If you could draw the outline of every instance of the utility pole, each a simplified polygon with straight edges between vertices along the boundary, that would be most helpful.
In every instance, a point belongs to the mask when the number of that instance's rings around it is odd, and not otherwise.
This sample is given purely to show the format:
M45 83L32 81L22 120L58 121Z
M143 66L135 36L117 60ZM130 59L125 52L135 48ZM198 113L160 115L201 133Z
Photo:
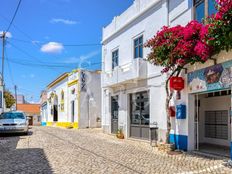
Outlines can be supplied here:
M5 49L5 45L6 33L3 31L1 38L2 38L2 86L4 83L4 63Z
M3 95L2 108L2 112L4 112L5 105L4 94L4 61L5 51L4 53L5 49L5 46L6 32L3 31L2 34L1 39L2 37L2 77L1 81L3 89Z
M17 86L16 85L14 86L15 92L15 96L16 108L16 112L17 110Z

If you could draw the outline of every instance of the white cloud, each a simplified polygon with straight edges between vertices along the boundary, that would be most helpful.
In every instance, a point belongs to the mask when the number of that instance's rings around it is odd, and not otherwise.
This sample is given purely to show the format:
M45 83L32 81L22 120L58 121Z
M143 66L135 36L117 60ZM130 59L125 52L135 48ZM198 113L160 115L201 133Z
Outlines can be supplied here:
M58 18L54 18L50 20L50 23L54 24L57 23L62 23L68 25L73 25L77 24L77 21L66 19Z
M54 42L49 42L49 43L42 45L41 49L39 49L43 52L48 53L60 53L62 52L64 48L62 43Z
M11 38L12 36L13 35L9 32L7 32L6 35L7 38ZM3 32L4 31L0 31L0 36L2 36Z
M100 50L96 50L98 51L93 51L85 55L81 55L80 57L70 57L63 61L63 63L69 64L74 63L80 63L78 64L89 63L84 61L86 61L91 58L99 54L100 52Z

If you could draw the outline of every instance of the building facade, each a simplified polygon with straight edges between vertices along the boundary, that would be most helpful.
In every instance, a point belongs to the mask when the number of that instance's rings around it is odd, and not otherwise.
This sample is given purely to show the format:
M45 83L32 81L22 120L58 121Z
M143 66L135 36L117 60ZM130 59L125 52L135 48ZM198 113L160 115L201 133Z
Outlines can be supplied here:
M115 17L111 23L103 29L103 36L102 41L103 45L102 50L102 60L104 63L102 69L102 126L104 131L108 133L116 133L118 129L122 129L127 139L129 137L148 140L150 125L158 121L160 139L165 138L166 127L165 114L165 108L163 107L165 103L165 94L164 83L165 79L161 74L162 68L153 66L145 60L149 50L143 47L144 43L149 39L163 26L168 24L168 17L167 19L168 10L166 1L150 0L136 0L128 9L119 16Z
M122 129L126 137L149 140L149 128L155 123L158 127L158 141L164 142L167 128L166 121L165 98L166 100L165 85L166 75L160 73L161 67L154 66L144 60L151 51L143 47L144 42L151 38L164 26L168 26L185 25L192 20L197 20L201 22L203 17L206 17L216 12L213 0L135 0L133 4L124 12L120 15L115 17L111 23L103 29L102 48L102 60L104 64L102 68L102 126L104 131L108 133L116 133L117 129ZM185 88L181 92L181 97L176 97L176 91L170 105L175 109L176 115L171 118L172 126L170 137L170 141L176 145L176 148L184 150L199 150L204 151L211 148L210 153L229 155L231 147L231 79L231 65L232 53L222 53L215 57L216 61L210 60L203 65L188 66L186 72L182 72L182 76L185 81ZM182 117L177 117L180 111L186 114Z
M101 125L100 118L101 114L101 110L99 106L101 105L100 71L94 71L82 70L78 69L73 71L69 73L65 73L52 82L47 86L47 104L46 106L47 114L44 119L42 124L49 126L54 125L62 127L87 128L100 127Z
M22 94L18 95L17 96L17 104L23 104L27 103L25 100L25 99L24 95L20 95Z
M40 108L40 104L17 104L17 110L24 112L27 116L27 117L31 118L29 120L29 125L38 126L42 125L41 124Z

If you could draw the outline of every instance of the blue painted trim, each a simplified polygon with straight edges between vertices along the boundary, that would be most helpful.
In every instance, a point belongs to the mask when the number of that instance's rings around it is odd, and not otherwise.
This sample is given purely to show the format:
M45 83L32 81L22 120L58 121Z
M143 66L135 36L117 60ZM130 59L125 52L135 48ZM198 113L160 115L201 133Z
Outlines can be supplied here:
M232 160L232 141L230 144L230 157Z
M41 122L41 126L46 126L47 125L46 122Z
M175 144L175 148L181 150L187 151L188 147L188 136L184 135L182 135L170 134L169 138L170 142L171 143Z

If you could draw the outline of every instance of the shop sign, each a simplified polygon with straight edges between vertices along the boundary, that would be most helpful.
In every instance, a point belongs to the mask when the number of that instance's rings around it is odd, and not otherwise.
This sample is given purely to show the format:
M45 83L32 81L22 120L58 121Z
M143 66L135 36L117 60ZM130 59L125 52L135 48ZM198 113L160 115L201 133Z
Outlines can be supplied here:
M173 90L182 91L180 90L184 89L184 79L181 77L171 77L170 80L170 89L175 89Z
M232 61L228 61L223 63L208 67L207 68L195 71L188 74L188 89L190 93L207 91L224 89L232 86Z

